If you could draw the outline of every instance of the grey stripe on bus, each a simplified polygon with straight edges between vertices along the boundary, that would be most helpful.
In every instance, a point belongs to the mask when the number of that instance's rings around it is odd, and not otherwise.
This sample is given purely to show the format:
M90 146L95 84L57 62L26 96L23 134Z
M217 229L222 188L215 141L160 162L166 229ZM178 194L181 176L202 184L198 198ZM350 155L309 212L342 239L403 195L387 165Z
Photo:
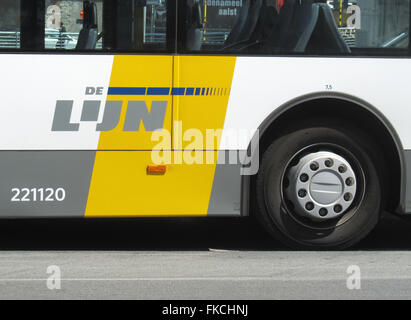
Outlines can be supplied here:
M0 158L0 217L15 218L33 217L37 218L42 217L84 217L96 152L94 151L2 151ZM66 198L62 201L39 201L39 195L37 195L37 201L17 202L12 202L11 199L14 194L10 191L14 188L22 189L26 188L30 189L35 188L51 188L55 190L59 188L65 188Z
M241 188L241 165L238 160L236 164L230 164L230 152L233 160L232 153L236 154L235 158L238 159L238 151L219 151L217 164L215 171L207 215L212 216L240 216Z

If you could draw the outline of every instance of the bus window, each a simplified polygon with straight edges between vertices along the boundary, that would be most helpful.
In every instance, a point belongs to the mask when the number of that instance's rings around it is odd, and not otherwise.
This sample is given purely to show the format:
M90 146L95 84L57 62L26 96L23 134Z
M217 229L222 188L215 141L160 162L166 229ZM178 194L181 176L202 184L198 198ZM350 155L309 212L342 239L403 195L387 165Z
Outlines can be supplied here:
M338 55L372 55L376 54L399 55L408 55L409 37L410 0L383 0L379 1L361 0L339 0L323 1L307 0L303 1L295 0L244 0L240 1L198 0L189 0L183 9L185 27L181 28L184 52L202 51L218 53L270 55L281 54ZM197 11L200 17L196 19Z
M0 49L16 49L20 48L20 0L2 0L0 3Z
M354 48L380 48L385 49L389 48L404 49L408 48L409 42L410 0L373 1L365 0L340 1L340 0L329 1L329 4L333 11L334 18L339 30L349 47Z
M76 0L59 1L55 0L46 0L46 20L45 49L113 51L126 51L163 50L166 45L166 5L164 0L143 1L139 0L125 0L121 1L107 0L82 1Z
M53 50L57 49L64 50L102 50L102 41L98 37L100 29L102 31L102 22L103 0L96 0L92 2L86 2L75 0L64 1L52 0L45 0L45 43L44 45L46 50Z
M162 51L166 49L167 27L167 1L163 0L126 0L122 1L108 0L103 0L103 28L102 32L103 44L103 49L109 51L113 50L120 51Z
M161 0L16 0L2 0L0 4L0 50L36 52L47 51L87 51L116 52L120 51L133 52L153 52L164 51L167 46L167 0Z

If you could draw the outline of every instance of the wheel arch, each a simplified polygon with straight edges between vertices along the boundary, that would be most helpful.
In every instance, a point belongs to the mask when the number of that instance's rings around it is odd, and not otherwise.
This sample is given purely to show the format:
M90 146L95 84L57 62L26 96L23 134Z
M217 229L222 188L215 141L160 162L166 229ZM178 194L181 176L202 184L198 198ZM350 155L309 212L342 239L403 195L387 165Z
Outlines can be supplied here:
M267 147L267 143L280 135L290 122L296 121L303 116L319 116L321 111L321 116L328 116L336 118L349 118L349 116L343 114L343 107L349 107L349 111L354 113L353 115L357 116L353 122L358 125L360 118L370 121L370 127L376 131L384 143L395 154L386 157L395 167L388 169L395 174L393 194L393 201L388 202L387 207L401 213L405 213L406 193L406 164L404 150L400 139L395 129L385 115L374 106L367 102L359 98L344 93L334 92L317 92L296 98L282 105L273 111L260 125L256 134L258 134L259 148L259 152L251 152L253 162L257 153L260 161L262 154ZM253 186L256 175L252 176L243 174L241 182L241 214L247 216L255 205L253 197ZM325 104L331 101L339 107L326 108Z

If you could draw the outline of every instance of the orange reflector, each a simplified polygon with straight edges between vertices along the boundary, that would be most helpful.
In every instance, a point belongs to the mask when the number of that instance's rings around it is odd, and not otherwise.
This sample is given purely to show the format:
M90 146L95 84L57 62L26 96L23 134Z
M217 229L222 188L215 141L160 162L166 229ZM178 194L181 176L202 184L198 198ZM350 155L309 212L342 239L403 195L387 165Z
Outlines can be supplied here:
M150 174L165 174L166 172L166 165L148 165L147 168L147 173Z
M80 14L81 19L84 19L84 10L82 10L81 9Z

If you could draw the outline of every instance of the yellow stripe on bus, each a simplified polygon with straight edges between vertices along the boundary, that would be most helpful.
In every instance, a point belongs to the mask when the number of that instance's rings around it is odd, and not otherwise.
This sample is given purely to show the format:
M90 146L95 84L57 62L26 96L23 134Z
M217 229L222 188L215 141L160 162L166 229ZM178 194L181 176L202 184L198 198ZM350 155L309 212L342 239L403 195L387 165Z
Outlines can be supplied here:
M174 64L180 67L174 69L174 86L183 87L196 87L205 88L209 95L199 96L188 96L182 97L178 96L174 97L174 110L173 119L182 122L182 130L183 134L192 129L200 130L204 138L202 149L215 150L219 148L219 142L212 147L206 145L206 140L207 130L213 130L217 133L217 129L223 129L224 125L236 59L235 57L208 56L180 56L174 58L179 62ZM185 148L191 141L184 141L183 137L174 136L173 141L182 141L182 146L173 146L178 149Z
M146 171L147 164L151 163L151 151L97 151L96 162L93 174L85 217L92 217L163 216L202 216L206 215L211 192L215 166L211 165L168 165L166 175L148 175ZM208 153L218 154L214 150Z
M176 150L171 152L171 159L182 159L183 163L167 164L167 172L163 175L149 175L146 171L148 165L152 164L152 152L145 148L150 147L144 139L150 140L146 132L139 132L132 136L125 135L118 130L114 132L106 132L101 135L92 176L85 217L179 216L203 216L207 214L214 177L218 151L196 151L204 164L189 164L184 161L185 156L192 156L193 152ZM206 95L176 96L172 97L173 104L168 107L174 120L183 122L183 129L193 128L204 132L208 129L223 129L236 58L232 57L176 57L116 56L111 80L110 87L158 87L215 88ZM148 65L162 62L166 65L169 58L179 60L174 62L174 84L169 84L172 73L162 79L163 71L154 66ZM163 97L143 97L139 99L155 100ZM206 158L214 159L213 164L206 164ZM119 96L110 98L110 100L118 100ZM129 151L134 148L140 150L145 151ZM183 141L182 148L188 143ZM132 68L138 64L139 68Z
M110 83L110 87L134 88L155 87L172 87L173 56L143 56L121 55L114 58L113 67ZM113 131L102 132L99 141L98 150L150 150L158 143L151 141L151 132L146 132L144 125L140 124L140 131L132 132L127 132L123 130L123 126L127 109L127 105L130 100L144 100L149 110L154 100L168 101L168 106L164 123L164 129L171 131L172 103L172 97L168 95L160 96L135 96L131 95L125 96L117 95L115 96L108 96L108 100L123 101L123 106L119 124Z

